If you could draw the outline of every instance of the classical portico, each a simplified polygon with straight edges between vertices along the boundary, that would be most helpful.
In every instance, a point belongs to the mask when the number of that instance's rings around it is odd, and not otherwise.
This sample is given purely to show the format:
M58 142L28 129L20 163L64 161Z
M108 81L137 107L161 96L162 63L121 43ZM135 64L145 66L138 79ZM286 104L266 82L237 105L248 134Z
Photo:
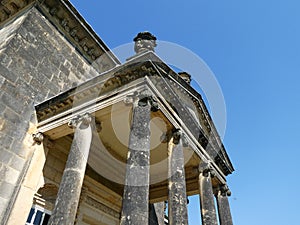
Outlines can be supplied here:
M225 177L233 172L233 168L200 94L190 86L190 75L183 73L178 74L156 56L154 52L156 38L147 31L137 34L135 50L137 54L121 65L99 75L81 85L36 106L38 121L38 132L68 154L61 179L57 182L59 187L49 224L53 225L88 224L92 219L102 224L137 224L157 224L162 225L161 214L156 213L156 220L150 211L162 212L163 202L168 202L168 225L188 224L187 196L198 194L201 208L202 225L231 225L232 221L229 206L228 197L230 193ZM85 206L97 208L99 215L87 215ZM109 198L112 203L108 205Z

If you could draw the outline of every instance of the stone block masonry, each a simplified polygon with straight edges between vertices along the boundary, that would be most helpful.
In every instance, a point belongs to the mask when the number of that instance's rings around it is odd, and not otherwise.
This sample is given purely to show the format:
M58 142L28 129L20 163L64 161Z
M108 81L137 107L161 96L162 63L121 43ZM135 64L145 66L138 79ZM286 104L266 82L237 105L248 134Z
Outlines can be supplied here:
M16 197L20 189L32 156L35 149L32 145L31 135L34 131L35 118L34 109L34 105L41 102L66 90L98 74L95 68L84 59L76 50L64 37L35 7L31 9L0 29L0 207L0 224L8 224L8 219L10 216L12 208L19 207L15 205Z

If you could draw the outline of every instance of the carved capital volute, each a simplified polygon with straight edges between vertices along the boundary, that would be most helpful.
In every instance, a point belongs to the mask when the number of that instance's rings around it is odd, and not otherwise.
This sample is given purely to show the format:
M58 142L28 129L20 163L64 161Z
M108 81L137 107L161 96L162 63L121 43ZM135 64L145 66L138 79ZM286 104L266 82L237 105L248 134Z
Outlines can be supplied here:
M125 96L124 103L127 104L135 104L135 102L138 106L142 106L143 107L148 105L149 103L151 107L151 111L155 112L158 111L159 107L157 102L153 97L152 93L151 92L147 90L144 90L140 92L134 92L133 94Z
M100 121L96 120L95 119L95 123L94 126L97 133L100 133L102 129L102 126Z
M159 107L157 102L153 97L152 93L148 90L144 90L139 93L138 100L139 98L138 103L138 105L141 106L145 106L149 104L150 104L151 108L151 111L155 112L158 111Z
M231 192L229 188L226 184L223 184L219 186L218 195L227 196L231 196Z
M164 143L169 142L173 137L173 143L175 144L179 144L180 140L181 140L184 147L188 147L188 141L185 134L179 129L175 129L171 130L166 131L168 132L163 133L161 137L160 138L161 142Z
M41 132L37 132L39 133L32 134L32 136L34 143L38 144L39 145L43 142L44 138L44 136Z
M179 144L180 140L182 136L182 131L179 129L175 129L177 130L173 130L172 135L173 139L173 143L175 144Z
M139 95L137 91L133 93L126 96L123 100L123 101L125 104L126 105L130 105L134 103L137 99L138 94Z
M68 124L69 127L72 128L76 128L81 125L86 126L90 125L92 120L92 118L90 114L89 113L85 113L85 114L77 116L71 119L69 123Z
M182 133L180 129L174 129L172 130L168 130L167 132L163 133L160 139L162 143L166 143L170 141L173 137L173 142L174 144L178 144L182 135Z
M209 163L204 162L200 163L198 170L200 174L201 172L203 176L207 177L211 176L209 177L214 177L216 175L215 171L210 164L210 163Z

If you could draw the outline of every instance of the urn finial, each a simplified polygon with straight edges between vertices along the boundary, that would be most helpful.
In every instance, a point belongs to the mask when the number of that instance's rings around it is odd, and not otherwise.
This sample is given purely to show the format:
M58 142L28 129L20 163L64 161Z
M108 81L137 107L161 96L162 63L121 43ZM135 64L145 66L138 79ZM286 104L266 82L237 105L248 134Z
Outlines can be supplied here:
M157 38L154 35L147 31L145 31L137 34L137 35L133 40L135 43L134 49L137 54L142 52L149 51L154 51L154 49L157 45L156 42Z

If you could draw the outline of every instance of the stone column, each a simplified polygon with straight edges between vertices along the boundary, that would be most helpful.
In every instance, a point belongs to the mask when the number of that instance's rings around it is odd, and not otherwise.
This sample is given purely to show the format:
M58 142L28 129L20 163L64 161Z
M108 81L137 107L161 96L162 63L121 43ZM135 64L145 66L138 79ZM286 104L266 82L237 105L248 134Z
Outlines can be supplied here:
M48 225L69 225L74 224L77 209L81 191L84 176L86 167L88 154L90 149L92 136L91 121L90 115L86 114L73 120L68 124L75 127L75 132L73 140L69 154L63 174L57 197L53 211Z
M149 182L150 160L150 114L151 108L148 97L143 97L138 100L133 101L133 115L129 140L129 146L127 158L127 162L122 207L121 218L120 225L135 225L148 224L149 198Z
M161 202L157 203L149 204L149 221L148 225L164 225L165 206L165 202Z
M218 224L215 205L214 201L214 197L211 179L212 171L209 167L205 165L205 167L201 166L199 168L199 173L200 171L199 178L199 182L200 198L200 202L202 225L218 225Z
M187 225L188 223L187 203L186 188L185 177L184 162L183 147L181 138L182 134L179 130L173 132L171 137L168 143L169 173L169 183L168 187L169 191L168 200L168 212L169 224L176 225Z
M220 187L216 196L217 203L218 209L218 213L219 217L220 225L233 225L230 209L228 198L231 194L230 190L228 189L227 185L224 185Z

